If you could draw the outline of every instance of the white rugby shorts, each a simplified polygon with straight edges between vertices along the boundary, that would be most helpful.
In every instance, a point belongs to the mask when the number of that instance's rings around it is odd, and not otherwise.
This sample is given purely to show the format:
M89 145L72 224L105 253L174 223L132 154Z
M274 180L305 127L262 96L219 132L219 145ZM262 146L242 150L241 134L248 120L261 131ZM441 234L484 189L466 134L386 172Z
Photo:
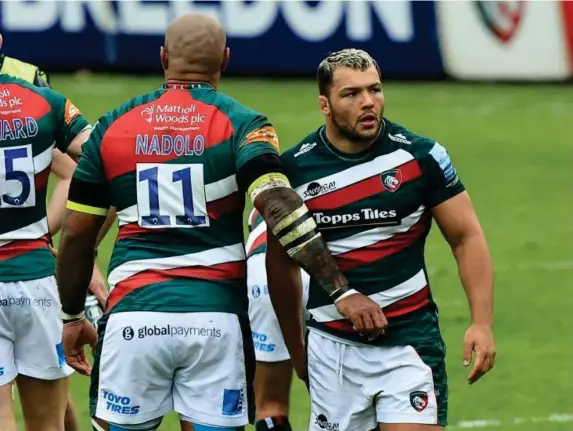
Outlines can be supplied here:
M242 324L237 315L217 312L175 313L139 311L135 312L120 312L103 317L99 322L98 331L100 335L92 377L90 412L92 416L119 425L137 425L159 418L173 410L179 414L182 420L214 427L240 427L247 424L254 405L251 398L254 363L249 339L245 344L243 334L248 337L248 323L246 317Z
M73 369L66 364L63 350L62 339L63 324L60 313L61 308L55 276L49 276L44 278L24 281L10 282L0 282L0 387L10 382L19 374L42 380L54 380L66 377L73 373Z
M438 424L438 408L432 368L425 363L412 346L402 346L382 347L343 343L327 334L311 329L308 338L307 350L308 354L308 367L311 407L309 430L328 430L360 431L376 429L378 423L399 423Z
M265 253L259 253L250 257L247 262L247 278L249 302L249 315L255 350L256 360L262 362L276 362L289 360L290 357L281 332L280 327L269 296L265 263ZM305 310L309 291L309 276L306 272L302 271L303 296L302 300L303 310L303 322L308 319L308 314Z

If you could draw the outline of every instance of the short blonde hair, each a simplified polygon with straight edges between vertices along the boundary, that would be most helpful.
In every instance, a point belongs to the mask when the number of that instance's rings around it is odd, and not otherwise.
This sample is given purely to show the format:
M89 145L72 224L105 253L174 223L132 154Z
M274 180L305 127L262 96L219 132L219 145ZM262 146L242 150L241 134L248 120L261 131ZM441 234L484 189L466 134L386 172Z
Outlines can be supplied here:
M340 68L349 68L363 71L371 67L375 67L380 76L380 70L378 65L374 58L364 50L350 48L334 52L330 54L320 62L317 72L317 78L320 95L327 95L333 80L334 72Z

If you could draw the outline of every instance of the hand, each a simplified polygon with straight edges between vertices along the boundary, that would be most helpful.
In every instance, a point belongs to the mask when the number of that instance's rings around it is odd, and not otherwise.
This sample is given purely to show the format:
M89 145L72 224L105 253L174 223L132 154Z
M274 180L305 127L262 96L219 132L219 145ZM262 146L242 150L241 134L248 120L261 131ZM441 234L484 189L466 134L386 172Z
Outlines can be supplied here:
M108 297L108 293L105 281L97 265L94 265L94 268L91 280L89 285L89 289L94 295L98 300L102 308L105 309L106 303Z
M97 344L97 334L94 328L87 319L83 318L81 320L71 323L64 324L63 333L63 345L66 362L75 370L82 374L87 376L91 375L92 368L88 360L85 355L84 345L89 344L94 352Z
M48 244L48 247L52 255L57 258L57 249L56 249L50 244Z
M473 352L475 352L475 359L473 368L467 377L469 384L473 384L489 371L493 368L495 362L496 350L492 329L490 325L482 324L472 324L465 333L464 342L463 364L466 368L472 361Z
M357 292L338 300L335 304L338 312L346 318L353 324L354 330L358 332L362 335L369 335L368 340L372 341L381 334L385 332L388 322L379 305L367 296Z

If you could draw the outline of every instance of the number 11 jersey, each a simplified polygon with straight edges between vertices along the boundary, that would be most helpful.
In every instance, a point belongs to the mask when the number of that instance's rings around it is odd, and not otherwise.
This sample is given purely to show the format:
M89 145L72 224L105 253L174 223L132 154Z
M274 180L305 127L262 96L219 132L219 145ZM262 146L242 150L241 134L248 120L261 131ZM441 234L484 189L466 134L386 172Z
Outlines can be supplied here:
M119 223L119 231L110 263L108 279L110 287L108 311L225 312L246 316L248 307L246 287L246 268L243 229L245 191L239 187L241 170L249 160L266 153L278 154L278 137L267 118L249 109L203 82L185 85L166 85L156 91L137 97L99 119L85 147L73 180L85 187L81 202L69 201L68 207L75 210L104 216L109 206L116 206Z

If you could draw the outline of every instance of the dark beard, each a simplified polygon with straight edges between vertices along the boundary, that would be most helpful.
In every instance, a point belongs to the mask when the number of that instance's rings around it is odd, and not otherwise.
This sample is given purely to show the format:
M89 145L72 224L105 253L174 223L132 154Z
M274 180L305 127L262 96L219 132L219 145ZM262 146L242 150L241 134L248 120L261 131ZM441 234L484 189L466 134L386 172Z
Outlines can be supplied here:
M350 141L359 144L370 143L378 137L382 126L382 122L380 121L377 128L376 133L372 136L364 136L355 131L356 130L349 125L344 123L338 122L337 115L333 112L332 118L332 122L337 131L340 136Z

